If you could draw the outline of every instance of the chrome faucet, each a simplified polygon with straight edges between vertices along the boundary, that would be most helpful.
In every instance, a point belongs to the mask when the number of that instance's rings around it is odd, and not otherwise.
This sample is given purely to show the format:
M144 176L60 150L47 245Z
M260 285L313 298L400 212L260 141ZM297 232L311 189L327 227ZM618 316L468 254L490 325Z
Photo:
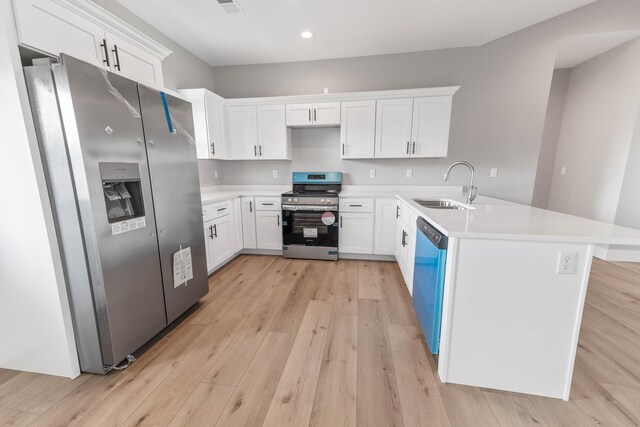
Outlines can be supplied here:
M447 181L450 173L453 168L458 165L462 165L466 166L470 169L471 173L471 180L470 184L467 198L467 202L469 205L472 204L476 197L477 187L474 186L475 176L475 171L473 166L469 163L465 161L458 161L449 166L449 167L443 176L443 181Z

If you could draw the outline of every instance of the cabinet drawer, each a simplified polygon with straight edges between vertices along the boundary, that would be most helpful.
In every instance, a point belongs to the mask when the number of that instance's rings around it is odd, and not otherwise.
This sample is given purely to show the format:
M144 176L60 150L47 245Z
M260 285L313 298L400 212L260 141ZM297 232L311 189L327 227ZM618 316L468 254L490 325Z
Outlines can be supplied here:
M255 200L256 211L281 211L281 197L256 197Z
M370 213L374 213L374 199L357 199L341 199L339 203L339 208L340 212L351 212Z
M229 214L231 210L231 201L225 201L203 206L203 223Z

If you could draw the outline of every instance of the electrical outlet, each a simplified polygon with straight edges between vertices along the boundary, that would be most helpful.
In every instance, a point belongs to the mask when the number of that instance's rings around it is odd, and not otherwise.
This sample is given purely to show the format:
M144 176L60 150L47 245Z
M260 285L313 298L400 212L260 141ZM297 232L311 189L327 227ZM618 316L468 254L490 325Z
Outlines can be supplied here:
M272 173L273 178L277 178L278 176L278 172L277 170L273 170Z
M374 178L376 177L376 173L375 169L371 169L369 174L370 178Z
M566 167L563 166L562 168L561 166L560 175L566 175Z
M218 170L214 170L214 177L216 180L219 176Z
M413 170L411 169L406 169L406 177L408 178L412 178L413 174Z
M496 168L492 168L490 171L490 177L492 178L496 178L498 175L498 169Z
M562 251L558 253L557 274L576 274L577 261L578 257L578 253Z

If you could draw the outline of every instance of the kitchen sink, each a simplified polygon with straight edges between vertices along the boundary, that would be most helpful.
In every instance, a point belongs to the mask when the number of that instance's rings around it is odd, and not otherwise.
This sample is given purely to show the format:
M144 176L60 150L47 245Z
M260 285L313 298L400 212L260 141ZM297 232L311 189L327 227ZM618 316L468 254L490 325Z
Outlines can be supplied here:
M432 209L451 209L464 210L469 209L467 206L451 200L431 200L417 199L413 199L415 202L424 207Z

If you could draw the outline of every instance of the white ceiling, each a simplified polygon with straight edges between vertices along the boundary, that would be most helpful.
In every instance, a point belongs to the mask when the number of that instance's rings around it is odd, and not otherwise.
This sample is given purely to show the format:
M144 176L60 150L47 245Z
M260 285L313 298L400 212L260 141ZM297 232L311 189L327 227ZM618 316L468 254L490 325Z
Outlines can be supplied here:
M558 46L555 68L572 68L607 51L635 38L640 36L640 31L623 31L621 32L595 33L568 37L561 40Z
M238 0L247 13L241 14L226 14L215 0L156 0L152 2L136 0L116 0L121 4L193 53L213 66L296 61L373 55L481 45L578 7L591 3L596 0L319 0ZM312 39L304 40L298 35L307 28L316 34Z

